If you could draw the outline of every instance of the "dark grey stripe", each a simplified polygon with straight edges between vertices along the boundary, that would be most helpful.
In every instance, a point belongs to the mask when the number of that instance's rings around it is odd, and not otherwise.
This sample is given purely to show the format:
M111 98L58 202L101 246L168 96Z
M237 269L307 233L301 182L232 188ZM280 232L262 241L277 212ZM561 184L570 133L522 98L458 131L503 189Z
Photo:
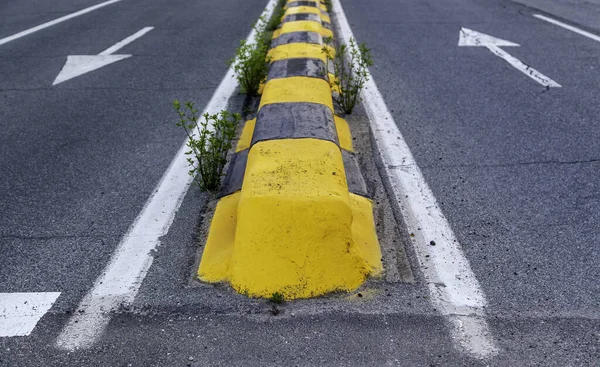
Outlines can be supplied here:
M339 145L333 117L333 113L330 108L324 105L315 103L301 102L303 103L276 103L263 106L259 111L252 140L252 145L258 142L267 140L297 138L312 138L330 141Z
M241 190L245 172L248 156L248 148L239 152L234 153L230 162L227 173L224 178L221 186L221 190L219 194L219 198L235 193L237 191Z
M277 60L271 63L268 74L267 81L273 79L297 76L302 76L320 78L328 81L326 65L322 60L307 58L293 58L289 59Z
M303 31L301 32L295 32L287 33L283 34L276 38L271 41L271 49L281 45L296 43L306 43L322 45L322 37L319 33L315 32L309 32Z
M295 1L287 4L286 6L288 9L294 7L304 6L319 7L319 2L315 1Z
M297 14L293 14L285 16L282 22L283 23L287 22L300 21L314 21L320 23L322 22L321 18L318 14L310 13L299 13Z
M348 188L349 192L365 197L369 197L367 190L366 184L362 175L356 156L352 153L342 149L342 156L346 175Z
M330 30L332 29L331 26L332 25L328 22L323 21L321 22L323 27Z

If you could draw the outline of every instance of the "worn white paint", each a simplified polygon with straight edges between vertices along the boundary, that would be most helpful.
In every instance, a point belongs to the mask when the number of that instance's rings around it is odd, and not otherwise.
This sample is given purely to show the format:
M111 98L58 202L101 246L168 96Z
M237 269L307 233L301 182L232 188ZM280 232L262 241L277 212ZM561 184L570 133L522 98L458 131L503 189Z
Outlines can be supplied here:
M131 57L132 55L127 54L119 55L114 55L112 54L128 44L141 37L153 29L155 27L146 27L126 38L96 55L69 55L63 67L52 84L55 85L100 68L118 61Z
M88 13L106 6L120 1L122 0L111 0L95 5L67 15L53 20L23 31L13 35L0 39L0 45L2 45L12 41L23 37L38 31L52 26L87 13Z
M553 24L561 27L589 38L598 42L600 42L600 36L591 33L578 28L567 24L546 16L538 14L533 14L533 17L540 19Z
M415 161L409 148L398 128L371 74L362 93L363 100L371 125L376 144L396 202L403 215L409 231L415 234L413 242L432 301L439 312L447 316L452 328L452 334L457 346L462 350L478 358L487 358L495 355L498 351L485 318L486 299L476 278L449 224ZM340 41L347 44L353 35L339 0L333 0L333 12L338 23ZM435 246L430 245L430 241L435 241Z
M459 32L459 37L458 46L467 47L485 47L490 50L493 54L503 59L515 68L542 85L546 87L561 87L561 85L556 82L535 69L525 64L499 47L513 47L520 46L519 44L494 37L475 31L465 28L461 28Z
M38 322L46 313L51 307L61 293L59 292L37 292L33 293L0 293L0 337L28 336L33 330Z
M102 274L96 281L94 286L81 302L79 310L70 320L57 339L57 346L63 349L71 350L90 347L102 334L111 317L110 313L120 307L132 303L153 260L152 253L160 243L160 238L167 233L193 178L188 174L189 168L185 152L187 148L185 142L181 147L137 218L125 235ZM206 113L215 114L226 108L229 100L237 88L237 82L234 70L230 67L202 114ZM267 20L272 13L277 0L270 0L262 14ZM247 43L255 43L256 32L252 30L247 39Z

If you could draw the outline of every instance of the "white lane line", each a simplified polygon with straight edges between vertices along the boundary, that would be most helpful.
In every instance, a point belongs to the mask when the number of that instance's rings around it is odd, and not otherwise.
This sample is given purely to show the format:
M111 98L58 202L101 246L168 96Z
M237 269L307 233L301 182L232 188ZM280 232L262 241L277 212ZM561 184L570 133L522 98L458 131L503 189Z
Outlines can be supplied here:
M43 29L47 28L65 21L76 17L93 11L108 5L118 2L123 0L110 0L105 2L89 7L56 19L26 30L10 36L0 39L0 46L14 40L18 39Z
M33 330L38 322L51 307L61 293L59 292L36 292L34 293L0 293L0 337L28 336Z
M121 306L132 303L153 260L152 253L160 243L160 237L166 235L177 211L192 181L192 177L188 173L189 169L186 154L187 148L185 142L181 147L137 218L123 238L102 274L96 281L93 287L81 302L77 312L71 318L57 339L57 346L62 349L71 350L90 347L102 334L111 318L111 312L116 310ZM230 67L202 114L215 114L226 108L229 100L237 88L237 83L234 70ZM277 0L270 0L261 15L267 19L271 16ZM256 33L253 29L247 37L247 43L255 43Z
M488 358L496 354L498 350L492 337L485 316L486 299L449 224L438 205L436 200L414 159L370 73L369 78L362 96L381 158L393 192L409 229L415 235L413 243L425 278L432 301L438 310L447 317L452 326L452 335L457 347L477 358ZM341 40L347 44L353 35L339 0L333 0L333 12L338 23ZM435 246L429 243L435 240Z
M145 27L137 32L119 42L103 51L98 54L99 55L110 55L132 42L154 29L154 27Z
M559 21L552 18L550 18L540 14L533 14L533 17L543 20L566 29L584 36L589 38L598 42L600 42L600 36L591 33L580 29L578 28Z

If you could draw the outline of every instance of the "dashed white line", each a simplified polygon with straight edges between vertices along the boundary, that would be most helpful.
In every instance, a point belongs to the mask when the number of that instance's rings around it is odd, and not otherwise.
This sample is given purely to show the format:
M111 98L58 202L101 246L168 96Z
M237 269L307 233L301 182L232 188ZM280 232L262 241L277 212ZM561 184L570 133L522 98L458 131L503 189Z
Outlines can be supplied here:
M65 21L79 16L93 11L114 3L122 1L123 0L111 0L95 5L67 15L31 28L10 36L0 39L0 45L2 45L12 41L23 37L43 29L47 28Z
M189 169L185 152L188 149L184 143L173 160L139 215L122 240L102 274L96 281L94 286L82 301L77 312L70 320L57 339L57 347L69 350L89 347L101 336L111 317L110 313L121 306L132 303L153 260L152 252L160 243L160 237L166 234L193 179L188 174ZM237 83L234 70L230 67L202 114L206 113L214 114L226 108L229 100L237 88ZM268 19L272 13L277 0L270 0L261 16ZM253 29L247 39L248 43L255 43L256 33Z
M543 20L566 29L584 36L596 41L600 43L600 36L591 33L578 28L559 21L555 19L539 14L533 14L533 17Z
M432 301L439 311L447 317L452 326L453 338L460 349L477 358L488 358L494 356L498 351L485 317L486 299L474 274L449 224L415 161L407 144L400 132L374 80L369 73L369 79L362 94L364 104L370 120L377 147L397 203L403 215L409 230L415 234L414 241L416 253L424 275ZM353 35L339 0L333 0L333 12L338 23L341 41L347 44Z

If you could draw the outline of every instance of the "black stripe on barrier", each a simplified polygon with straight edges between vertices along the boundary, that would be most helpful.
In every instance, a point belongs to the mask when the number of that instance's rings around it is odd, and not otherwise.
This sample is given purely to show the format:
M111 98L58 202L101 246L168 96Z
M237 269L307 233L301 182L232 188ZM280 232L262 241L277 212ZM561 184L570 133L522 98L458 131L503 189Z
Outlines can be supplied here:
M253 145L261 141L280 139L311 138L329 141L339 145L333 114L330 108L321 104L305 102L297 103L277 103L265 105L259 110L253 135L251 145Z
M282 22L283 23L287 22L300 21L314 21L320 23L322 22L320 15L312 13L299 13L297 14L293 14L285 16Z
M322 37L319 33L315 32L300 31L296 32L287 33L283 34L276 38L271 41L271 49L281 45L296 43L306 43L322 45Z
M366 184L362 175L356 156L352 153L342 149L342 156L347 180L347 184L349 192L353 193L360 196L369 197L367 189Z
M295 1L288 3L286 6L287 9L294 7L307 6L320 8L320 6L318 2L316 1Z
M248 156L248 149L247 149L234 153L230 162L228 169L221 186L221 190L219 194L219 198L235 193L237 191L241 190L246 167Z
M293 58L289 59L277 60L271 63L268 74L267 80L289 77L300 76L319 78L329 81L326 65L322 60L309 58Z

